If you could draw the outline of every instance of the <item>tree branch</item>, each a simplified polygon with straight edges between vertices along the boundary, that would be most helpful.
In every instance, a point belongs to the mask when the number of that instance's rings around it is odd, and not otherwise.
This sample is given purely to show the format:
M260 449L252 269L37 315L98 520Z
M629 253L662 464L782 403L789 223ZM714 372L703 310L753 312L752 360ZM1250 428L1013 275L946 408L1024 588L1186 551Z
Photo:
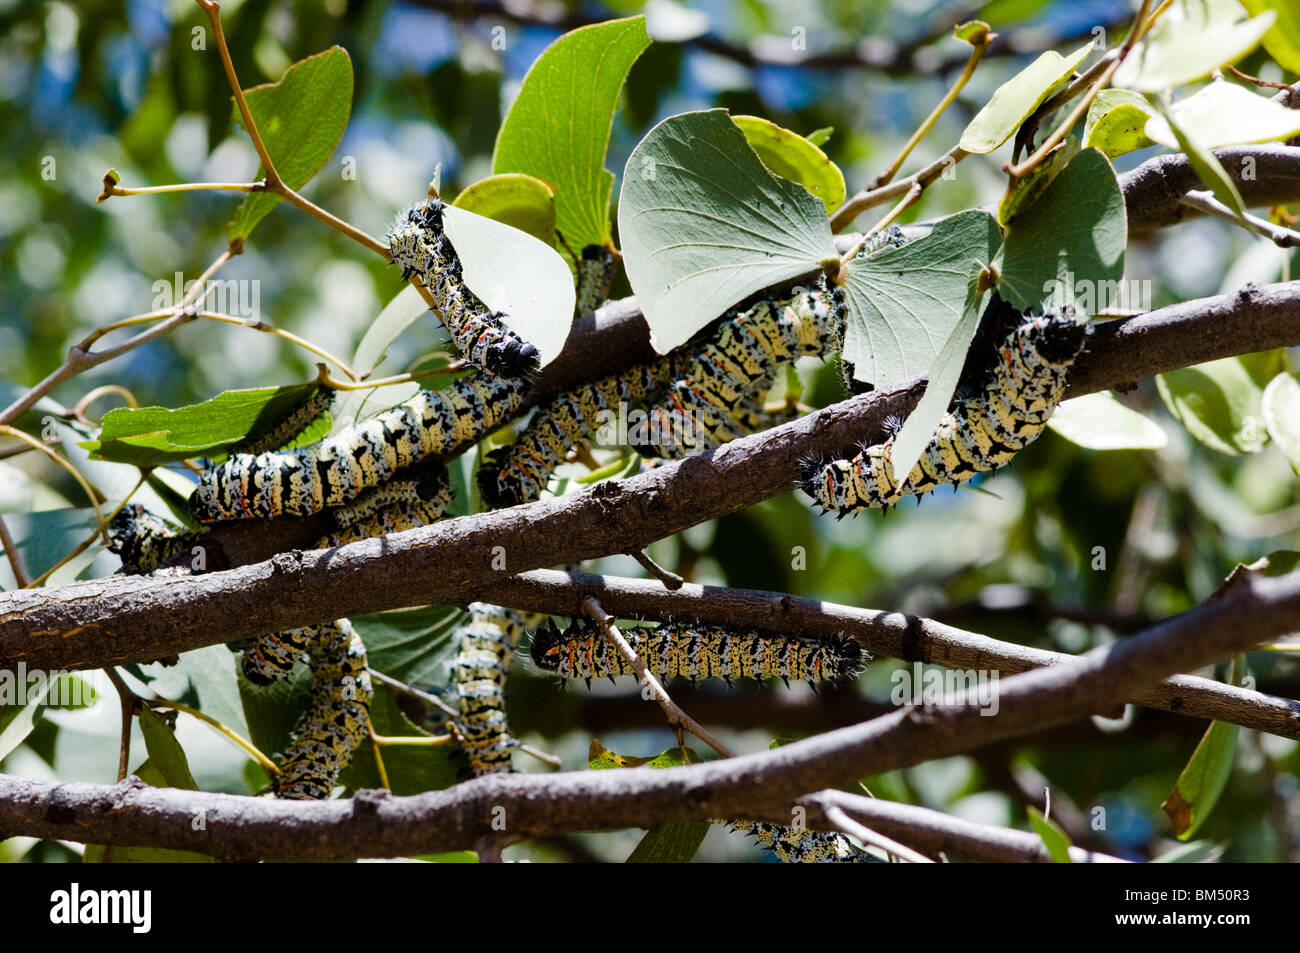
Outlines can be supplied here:
M189 578L112 577L0 595L0 664L25 660L32 668L96 668L121 661L151 659L202 646L366 612L433 603L463 603L518 572L623 553L784 492L795 483L799 461L810 454L829 455L864 440L883 440L885 418L909 413L922 388L918 380L890 390L864 394L698 456L557 499L440 522L428 527L318 552L280 552L260 563ZM1300 283L1282 283L1179 304L1127 320L1101 323L1071 375L1070 397L1213 359L1300 343ZM276 545L309 545L312 535L293 536L312 521L279 520L286 534L269 533L259 520L254 527Z
M1077 661L1013 676L1000 682L999 716L985 719L975 698L960 697L956 705L909 707L870 721L756 754L658 771L590 771L543 775L495 775L407 798L367 791L347 800L296 802L148 787L137 781L113 787L82 783L50 783L0 776L0 830L6 834L101 843L148 845L200 851L230 860L275 857L331 858L397 856L462 849L486 838L520 839L552 833L652 826L678 819L741 816L787 824L792 801L806 807L810 827L825 826L823 789L1079 718L1093 711L1112 707L1172 673L1198 666L1293 630L1300 615L1300 573L1274 578L1240 570L1209 601L1125 641L1092 650ZM868 815L858 803L835 803L898 840L909 840L916 831L902 828L906 812L894 811L895 827ZM504 818L505 832L493 826Z

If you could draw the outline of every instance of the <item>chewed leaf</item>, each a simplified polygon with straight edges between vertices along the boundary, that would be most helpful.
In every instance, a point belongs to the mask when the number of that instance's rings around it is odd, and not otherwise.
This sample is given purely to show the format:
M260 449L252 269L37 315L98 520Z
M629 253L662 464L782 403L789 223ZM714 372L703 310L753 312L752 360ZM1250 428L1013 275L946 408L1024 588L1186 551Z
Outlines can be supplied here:
M447 206L443 212L444 229L462 263L465 285L490 308L507 314L506 325L522 338L537 347L542 365L549 363L560 353L571 327L576 295L570 267L554 248L526 232L453 206Z
M1110 159L1153 145L1152 141L1145 132L1146 122L1155 113L1143 96L1130 90L1108 89L1100 92L1089 109L1085 126L1083 144L1085 148L1096 148Z
M750 145L766 167L775 174L802 185L823 201L829 215L842 205L846 194L845 180L839 168L810 140L760 117L748 116L735 116L732 121L741 129Z
M981 210L968 210L936 223L930 234L899 249L883 252L874 258L851 261L845 287L849 311L843 358L853 363L857 379L882 388L928 372L964 313L968 291L983 267L990 263L998 248L999 232L995 219Z
M1086 58L1093 46L1090 42L1067 56L1048 50L1031 64L997 89L989 101L971 121L962 134L959 144L965 152L979 154L991 152L1001 146L1042 103L1069 80L1077 66Z
M662 354L681 344L736 302L762 289L803 276L837 261L824 205L801 186L774 175L766 169L724 109L671 116L653 128L632 154L625 170L619 209L619 228L627 274L651 330L652 344Z

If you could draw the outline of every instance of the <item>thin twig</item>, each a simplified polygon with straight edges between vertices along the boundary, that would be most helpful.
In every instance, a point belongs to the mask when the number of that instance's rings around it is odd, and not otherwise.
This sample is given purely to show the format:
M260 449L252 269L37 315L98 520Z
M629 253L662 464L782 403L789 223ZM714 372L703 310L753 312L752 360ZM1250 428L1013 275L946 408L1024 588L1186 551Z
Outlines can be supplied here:
M21 556L4 520L0 514L0 543L3 547L18 587L23 588L31 584L32 579L28 574L23 563Z
M657 563L643 549L635 549L627 553L633 558L654 577L660 580L667 589L675 591L681 589L685 580L680 576L665 569Z
M831 218L832 230L837 233L846 230L862 212L905 195L916 185L924 189L969 154L961 146L956 146L920 170L907 177L874 189L860 191L850 198Z
M459 711L435 695L410 685L369 667L368 671L373 679L390 687L397 691L419 700L438 709L452 718L460 718Z
M108 666L102 670L118 692L122 717L117 780L121 783L126 777L128 772L132 721L136 706L139 700L137 695L127 686L113 666Z
M174 701L162 696L156 696L150 699L140 699L143 703L151 708L170 709L185 713L208 725L247 754L272 776L279 774L279 767L250 741L246 739L214 717L180 702Z
M1248 213L1240 215L1214 197L1211 191L1193 191L1187 193L1179 200L1181 204L1205 213L1231 222L1257 235L1267 238L1280 248L1290 248L1300 245L1300 232L1273 223Z
M614 618L605 613L596 599L589 596L583 599L582 607L584 612L596 622L606 637L624 657L640 678L643 686L648 691L664 712L669 722L675 729L688 731L724 757L732 757L731 753L716 740L711 734L677 706L659 682L648 670L614 624Z
M838 807L830 805L823 808L827 820L842 832L856 838L863 843L877 847L903 860L913 863L935 863L931 859L910 848L872 830L852 819Z

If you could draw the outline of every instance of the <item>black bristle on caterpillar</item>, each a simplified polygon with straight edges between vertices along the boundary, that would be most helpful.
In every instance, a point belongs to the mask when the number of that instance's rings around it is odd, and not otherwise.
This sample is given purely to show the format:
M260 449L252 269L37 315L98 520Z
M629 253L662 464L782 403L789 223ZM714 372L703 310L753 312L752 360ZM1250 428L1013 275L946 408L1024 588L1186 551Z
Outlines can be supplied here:
M234 519L308 516L327 508L344 506L368 489L379 486L399 470L410 467L429 456L447 453L460 445L475 442L515 414L527 383L480 373L460 379L440 392L421 390L414 398L316 443L278 453L236 454L204 471L190 500L191 513L203 523Z
M633 625L620 630L649 672L658 677L673 676L692 679L719 678L730 684L733 678L747 677L760 681L779 677L788 685L791 679L816 683L857 676L864 657L857 641L842 635L828 641L806 640L779 634L752 631L736 634L720 626L666 622L656 627ZM563 632L549 619L533 633L530 655L537 668L556 673L565 679L580 678L589 684L592 679L636 674L630 664L605 638L600 628L588 618L575 618Z
M869 508L886 509L908 495L920 496L942 485L964 483L978 474L1002 467L1041 433L1064 393L1070 367L1084 346L1087 328L1069 315L1021 316L1009 334L1001 339L991 371L963 371L966 381L986 379L981 389L951 404L911 473L901 484L895 477L889 458L894 436L858 451L857 456L801 466L799 487L824 509L842 516ZM992 315L995 321L1007 320L1001 308Z
M462 358L494 374L509 378L526 378L536 371L539 363L539 351L504 325L502 313L489 310L464 284L462 263L444 229L443 218L444 203L435 198L400 215L388 238L393 262L400 266L404 278L418 277L433 296L437 312L453 339Z

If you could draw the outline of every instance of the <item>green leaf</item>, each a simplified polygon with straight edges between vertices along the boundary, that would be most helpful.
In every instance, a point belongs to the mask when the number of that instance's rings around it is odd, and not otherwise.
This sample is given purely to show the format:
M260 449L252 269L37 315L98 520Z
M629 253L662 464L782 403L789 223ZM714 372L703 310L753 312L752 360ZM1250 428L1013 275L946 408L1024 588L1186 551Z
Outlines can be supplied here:
M1081 146L1077 137L1069 136L1023 176L1013 179L999 203L997 217L1000 224L1006 226L1022 211L1031 207L1080 152Z
M194 702L197 708L245 738L249 733L240 696L234 655L225 645L215 645L181 653L172 665L153 664L141 666L140 674L157 694L179 701Z
M1096 450L1153 449L1167 445L1167 434L1155 421L1123 405L1109 392L1099 392L1065 401L1060 404L1049 421L1048 426L1062 436L1080 446Z
M765 168L725 110L717 109L671 116L653 128L632 153L625 171L619 207L619 230L627 275L651 330L651 343L662 354L681 344L735 303L760 290L838 262L824 205L801 186L773 175Z
M295 723L308 706L312 680L307 666L299 664L288 678L265 686L252 685L240 672L237 682L245 720L248 726L250 740L263 753L271 755L281 751L287 746Z
M1083 144L1087 148L1095 148L1111 159L1150 146L1154 142L1146 135L1146 123L1155 113L1143 96L1130 90L1118 89L1107 89L1099 93L1090 107L1085 124Z
M743 115L732 117L732 121L739 127L753 150L768 170L788 180L801 184L811 193L823 201L827 214L831 214L843 204L847 192L842 171L814 144L807 139L763 118Z
M574 248L610 243L609 203L614 177L603 165L620 90L633 63L650 43L643 17L633 17L584 27L565 34L548 47L531 67L497 137L493 160L494 173L521 172L549 183L556 195L557 228Z
M853 363L857 379L882 388L928 372L953 334L967 306L968 292L997 251L1000 233L993 217L982 210L968 210L938 221L929 234L900 248L885 251L872 258L851 261L845 286L848 310L844 358Z
M1294 375L1280 372L1266 387L1261 398L1261 410L1268 433L1282 451L1296 474L1300 476L1300 383Z
M1300 132L1300 111L1291 109L1236 84L1218 80L1207 85L1191 96L1174 103L1170 110L1184 136L1194 140L1203 149L1215 149L1230 145L1256 143L1288 139ZM1172 148L1179 148L1180 142L1164 116L1153 116L1146 125L1146 134L1150 139Z
M553 192L546 183L532 176L520 173L509 173L491 176L478 182L461 192L452 205L494 220L525 232L551 246L555 245L556 205Z
M989 101L969 123L959 141L960 147L968 153L981 154L991 152L1003 144L1040 105L1069 81L1075 70L1093 48L1091 42L1065 57L1054 51L1045 52L1026 68L998 88Z
M1289 72L1295 74L1300 73L1300 7L1292 0L1241 0L1242 4L1250 14L1257 15L1270 10L1276 14L1276 22L1265 34L1262 41L1264 47L1277 63Z
M113 847L112 856L106 858L106 847L102 845L86 845L82 860L86 864L111 862L115 864L132 863L216 863L215 858L200 853L162 848L117 845ZM149 759L142 763L133 773L147 784L156 787L165 787L169 786L162 773Z
M291 189L299 190L327 163L341 139L349 119L353 92L353 74L350 59L345 50L336 46L296 63L275 83L261 85L245 91L245 98L263 142L281 180ZM272 193L252 193L247 196L237 212L229 233L231 240L246 238L252 230L282 199Z
M1245 568L1259 573L1267 577L1276 577L1286 575L1296 570L1300 565L1300 551L1288 550L1279 550L1271 553Z
M1046 817L1034 807L1029 807L1027 811L1031 824L1042 840L1054 862L1059 863L1072 863L1069 853L1071 841L1066 833L1057 823Z
M1226 786L1234 760L1237 741L1240 729L1238 725L1216 721L1209 726L1169 796L1161 806L1170 819L1175 834L1180 840L1187 841L1192 837L1209 815Z
M632 853L627 858L626 863L687 863L692 859L709 830L711 821L705 820L670 822L647 831Z
M1111 164L1101 153L1089 148L1075 157L1031 207L1017 215L996 258L1000 295L1020 309L1036 306L1051 295L1058 305L1072 305L1079 313L1094 314L1105 297L1095 290L1114 286L1123 275L1127 230L1124 200Z
M829 140L835 131L835 127L831 126L826 126L813 131L806 136L807 141L819 148Z
M598 739L593 738L589 746L588 761L588 768L592 770L646 766L657 768L677 767L698 763L698 755L694 750L687 747L675 747L649 758L620 755L603 746Z
M363 377L373 372L386 358L389 346L414 322L429 312L429 307L414 285L405 282L402 288L386 305L367 329L356 349L351 365L355 372Z
M31 509L34 491L31 479L26 473L11 464L0 462L0 513L24 512Z
M437 854L417 855L414 859L432 863L479 863L478 855L473 851L456 851Z
M550 244L518 229L456 207L445 207L443 214L444 228L461 261L465 285L491 309L506 314L504 322L521 337L537 347L542 367L553 360L561 351L572 325L576 299L573 275L569 265Z
M139 722L151 763L162 775L164 786L188 790L198 790L189 768L186 756L173 731L155 712L145 706L138 711Z
M1143 41L1137 44L1114 75L1112 85L1153 93L1179 86L1204 77L1220 66L1236 61L1255 47L1274 22L1276 16L1269 14L1245 20L1245 12L1236 0L1180 0L1164 12Z
M1200 179L1214 194L1217 199L1241 216L1245 216L1245 205L1234 183L1215 155L1191 136L1184 132L1179 122L1163 99L1156 99L1155 104L1181 150L1187 155L1188 161Z
M1222 453L1233 455L1258 452L1266 444L1269 434L1264 421L1262 404L1264 388L1284 368L1284 354L1280 350L1223 359L1170 372L1156 377L1157 389L1169 410L1197 440Z
M0 762L21 743L34 729L39 718L45 699L54 683L49 678L41 677L37 683L26 681L20 684L17 680L19 673L9 669L0 671ZM23 705L16 704L21 698Z
M392 745L383 747L382 755L393 794L410 795L447 788L459 780L459 775L465 767L465 758L457 745L445 743L436 745ZM412 723L399 709L392 691L385 686L376 686L375 696L370 707L370 719L375 731L381 736L428 738L429 734ZM381 787L381 779L375 762L374 747L369 741L363 741L354 754L352 762L340 775L339 782L350 791Z
M153 467L194 457L212 455L250 435L257 436L271 428L313 395L318 388L314 383L228 391L199 404L173 409L160 407L116 408L104 415L99 439L80 443L90 453L91 459L125 463L141 467Z
M365 641L370 667L406 683L418 686L429 686L445 682L445 671L456 650L452 636L456 628L466 617L465 612L455 607L434 605L425 607L397 610L358 617L352 620L355 629Z
M99 526L94 511L88 508L70 508L26 513L6 514L5 521L27 571L34 576L42 573L58 562L85 540ZM12 589L16 587L8 560L0 558L0 588Z
M1149 863L1197 863L1206 857L1216 848L1212 841L1202 840L1179 845L1152 859Z

